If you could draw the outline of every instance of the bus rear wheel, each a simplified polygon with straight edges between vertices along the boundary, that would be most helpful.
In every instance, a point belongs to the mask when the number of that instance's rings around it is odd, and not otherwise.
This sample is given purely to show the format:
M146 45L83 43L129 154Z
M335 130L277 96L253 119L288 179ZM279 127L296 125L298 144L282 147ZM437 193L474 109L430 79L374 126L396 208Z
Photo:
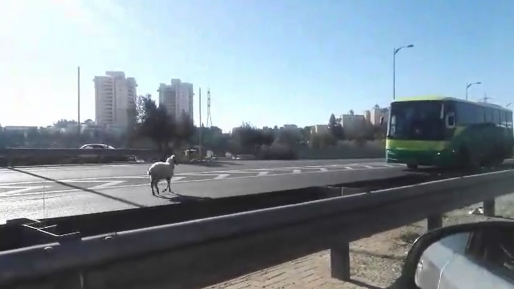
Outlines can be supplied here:
M475 170L479 168L480 166L479 162L476 160L466 147L462 147L460 151L460 166L465 170Z

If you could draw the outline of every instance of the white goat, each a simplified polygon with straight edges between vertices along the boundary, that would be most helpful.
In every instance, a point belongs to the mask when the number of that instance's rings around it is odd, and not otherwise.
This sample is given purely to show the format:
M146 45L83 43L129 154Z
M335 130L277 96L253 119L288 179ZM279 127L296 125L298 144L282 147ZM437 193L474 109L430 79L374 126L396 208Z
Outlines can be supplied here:
M167 187L163 191L169 190L169 192L172 192L170 186L171 179L174 175L174 171L175 167L179 163L176 163L175 156L171 155L165 162L156 162L150 167L148 171L148 175L150 176L152 193L155 196L154 186L156 189L158 194L160 194L159 190L157 185L161 179L166 179L167 183Z

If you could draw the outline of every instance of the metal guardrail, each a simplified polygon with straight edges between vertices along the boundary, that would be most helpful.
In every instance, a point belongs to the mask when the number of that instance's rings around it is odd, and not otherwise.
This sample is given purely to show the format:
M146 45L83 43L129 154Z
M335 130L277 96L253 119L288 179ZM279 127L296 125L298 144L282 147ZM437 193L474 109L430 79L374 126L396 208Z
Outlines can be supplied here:
M331 249L332 275L343 279L349 276L348 242L411 223L429 217L429 226L441 225L441 213L483 201L488 201L489 215L491 200L514 191L514 170L508 170L431 182L391 189L356 194L329 199L236 214L92 237L41 246L37 246L0 253L0 287L4 288L13 282L24 281L25 288L44 288L57 285L72 288L160 288L197 288L210 285L257 270L275 265L325 249ZM46 277L30 283L27 279Z

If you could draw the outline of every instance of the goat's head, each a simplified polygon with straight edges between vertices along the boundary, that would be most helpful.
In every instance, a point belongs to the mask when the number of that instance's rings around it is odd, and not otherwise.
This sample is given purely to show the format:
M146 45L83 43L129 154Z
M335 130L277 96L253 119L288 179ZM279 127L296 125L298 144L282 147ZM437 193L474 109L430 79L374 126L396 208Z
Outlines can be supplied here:
M166 162L170 164L170 165L174 165L175 166L179 164L176 162L175 155L171 155L171 156L167 158Z

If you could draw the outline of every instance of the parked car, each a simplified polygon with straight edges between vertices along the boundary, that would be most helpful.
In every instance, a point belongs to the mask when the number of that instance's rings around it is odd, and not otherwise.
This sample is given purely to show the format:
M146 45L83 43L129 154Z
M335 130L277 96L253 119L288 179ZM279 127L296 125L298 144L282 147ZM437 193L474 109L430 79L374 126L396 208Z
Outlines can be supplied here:
M103 144L84 144L84 145L79 148L82 149L115 149L115 148L109 145Z

